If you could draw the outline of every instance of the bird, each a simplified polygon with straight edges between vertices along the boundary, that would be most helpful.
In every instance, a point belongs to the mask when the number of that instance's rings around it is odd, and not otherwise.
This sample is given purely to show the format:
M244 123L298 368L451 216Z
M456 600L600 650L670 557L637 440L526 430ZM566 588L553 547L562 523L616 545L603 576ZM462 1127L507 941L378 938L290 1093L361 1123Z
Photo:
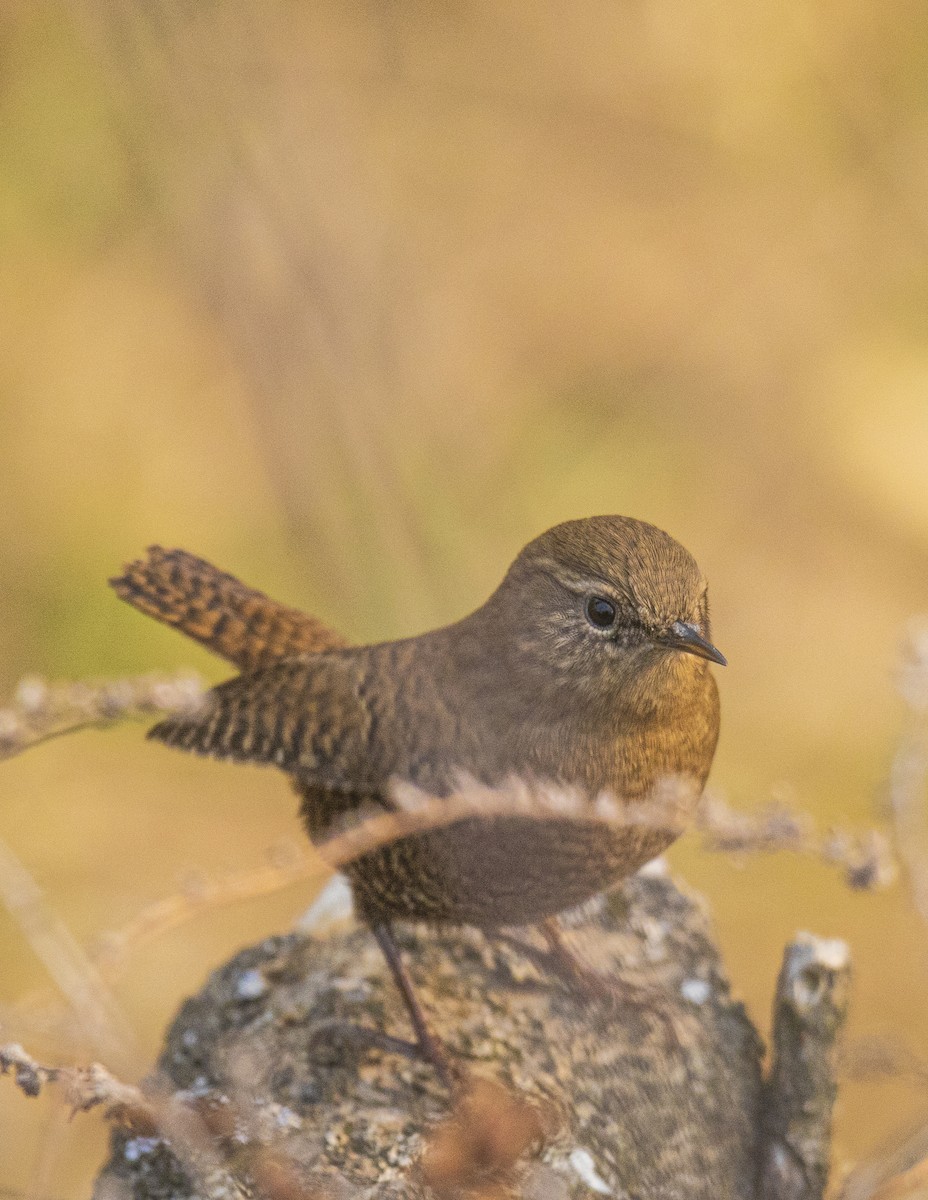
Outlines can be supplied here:
M654 525L630 517L603 515L562 522L527 543L486 602L467 616L421 635L357 646L320 620L276 601L189 552L154 546L110 582L119 597L144 613L176 628L233 664L240 673L208 691L201 706L160 720L147 736L173 747L227 761L273 765L291 777L310 839L319 844L345 821L364 812L392 810L398 780L438 800L452 796L466 778L492 788L514 779L563 788L589 798L608 795L623 813L654 798L666 780L683 781L686 812L693 811L708 776L719 734L719 697L710 664L727 664L711 640L707 583L694 558L678 541ZM560 961L567 953L557 933L556 916L613 886L663 851L682 830L679 822L583 819L574 813L544 817L515 811L467 814L365 851L346 866L357 914L373 931L406 1002L419 1051L450 1079L447 1055L431 1028L393 934L396 921L473 926L486 931L537 923Z

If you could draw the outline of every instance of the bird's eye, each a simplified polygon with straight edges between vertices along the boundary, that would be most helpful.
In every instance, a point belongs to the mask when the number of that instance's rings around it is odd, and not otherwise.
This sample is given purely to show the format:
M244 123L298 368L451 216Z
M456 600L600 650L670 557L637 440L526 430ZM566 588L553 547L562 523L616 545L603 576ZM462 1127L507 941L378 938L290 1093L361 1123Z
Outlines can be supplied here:
M586 602L586 614L589 621L598 628L604 629L612 626L616 619L616 608L612 602L602 597L592 596Z

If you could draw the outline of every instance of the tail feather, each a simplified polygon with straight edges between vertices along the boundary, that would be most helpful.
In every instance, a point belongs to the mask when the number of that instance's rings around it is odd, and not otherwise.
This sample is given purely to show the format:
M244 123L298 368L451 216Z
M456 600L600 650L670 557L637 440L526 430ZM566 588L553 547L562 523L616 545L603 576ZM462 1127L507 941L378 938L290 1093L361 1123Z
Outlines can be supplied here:
M277 602L203 560L182 550L150 546L146 558L127 564L122 575L109 581L119 597L143 612L178 629L245 671L254 671L283 658L333 649L347 645L341 636L316 618Z

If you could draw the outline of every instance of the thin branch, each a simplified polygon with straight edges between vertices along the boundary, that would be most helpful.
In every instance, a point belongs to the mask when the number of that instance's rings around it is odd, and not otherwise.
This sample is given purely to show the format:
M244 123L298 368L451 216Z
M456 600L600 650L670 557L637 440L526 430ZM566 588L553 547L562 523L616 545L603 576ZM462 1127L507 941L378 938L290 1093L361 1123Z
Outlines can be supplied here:
M915 1200L919 1197L924 1197L928 1188L928 1157L908 1169L885 1182L872 1194L872 1200L902 1200L907 1197Z
M50 1066L39 1063L17 1043L0 1046L0 1074L12 1074L16 1086L28 1097L38 1097L47 1084L55 1084L62 1088L66 1102L74 1114L102 1106L106 1118L142 1132L152 1132L157 1126L155 1109L138 1088L121 1082L97 1062L85 1067Z
M915 912L928 925L928 815L925 808L928 795L928 618L922 617L911 621L904 644L896 686L908 709L908 719L891 764L888 793L893 848L901 864L903 877L910 893ZM883 1155L859 1164L844 1182L840 1194L841 1200L899 1200L903 1197L922 1195L928 1180L928 1124L922 1123ZM920 1077L921 1064L914 1055L913 1075ZM898 1056L892 1056L893 1065L898 1064Z
M898 688L908 708L909 719L892 762L889 785L889 804L895 848L903 867L915 909L924 922L928 922L928 821L926 817L926 797L928 793L928 624L924 620L912 623L904 646L903 659L898 678Z
M51 684L34 677L23 679L18 686L12 704L0 710L0 761L57 737L89 728L107 728L125 720L143 718L163 713L186 712L196 708L203 695L203 684L197 676L186 672L173 675L152 674L115 680L92 682L85 681Z
M845 1180L839 1193L839 1200L902 1200L903 1196L915 1200L924 1197L928 1175L928 1126L923 1124L908 1133L897 1145L883 1153L857 1166Z
M99 1108L107 1121L125 1127L139 1137L154 1137L167 1143L194 1181L210 1181L208 1193L239 1194L234 1181L244 1173L257 1185L257 1193L267 1200L319 1200L317 1193L308 1191L300 1181L292 1164L261 1141L246 1136L252 1125L250 1108L223 1095L184 1091L172 1092L170 1088L154 1085L144 1091L117 1078L97 1062L85 1067L52 1066L38 1062L18 1044L0 1045L0 1075L11 1074L16 1085L28 1097L37 1097L49 1084L60 1088L73 1116ZM216 1187L226 1179L225 1188Z
M703 832L706 849L734 854L789 851L810 856L824 863L840 867L850 888L869 890L890 886L897 874L887 837L874 829L857 834L834 828L819 835L810 817L778 805L759 815L735 812L717 797L704 796L700 803L690 780L669 776L647 800L630 803L604 792L591 798L580 791L549 782L510 777L497 786L489 786L464 775L452 795L434 798L409 783L395 782L390 794L391 811L374 808L347 816L318 847L326 861L336 869L395 840L440 829L469 818L508 818L590 822L612 827L654 828L674 836L686 830L696 809L696 829Z
M874 1082L889 1079L903 1079L922 1089L928 1087L928 1060L898 1036L886 1034L880 1035L857 1036L842 1052L839 1075L842 1079L860 1082Z
M120 977L130 953L203 913L233 903L275 893L294 884L322 874L325 869L316 856L289 844L272 850L270 863L262 868L232 873L213 880L200 876L191 879L181 890L146 907L119 929L100 935L92 952L92 958L103 979L110 985Z
M0 839L0 898L20 928L31 947L77 1015L82 1031L98 1052L115 1061L126 1063L135 1059L134 1034L119 1005L104 983L89 957L48 903L41 889L9 847Z
M696 817L696 829L704 834L704 849L738 855L787 851L813 858L822 863L841 868L848 886L856 890L877 890L891 885L897 878L898 871L888 836L873 828L856 834L836 827L819 834L811 817L782 805L772 805L757 815L732 810L720 797L706 793Z
M398 838L441 828L464 818L518 816L540 819L563 818L644 824L650 821L665 829L674 818L664 803L651 810L643 804L626 809L602 796L593 804L564 789L509 781L501 788L493 789L465 780L460 791L451 797L430 797L407 785L398 786L393 794L397 809L389 813L377 808L350 815L320 847L324 861L335 869ZM805 854L842 868L849 886L859 889L874 889L889 885L897 875L885 836L872 830L856 836L836 829L819 836L809 818L781 807L756 815L735 812L718 798L706 796L696 821L707 849L735 855L787 851ZM91 955L107 984L120 978L131 952L212 909L271 893L312 877L320 871L319 857L290 844L269 852L273 858L267 867L234 873L215 879L195 876L178 891L146 907L121 928L101 935Z

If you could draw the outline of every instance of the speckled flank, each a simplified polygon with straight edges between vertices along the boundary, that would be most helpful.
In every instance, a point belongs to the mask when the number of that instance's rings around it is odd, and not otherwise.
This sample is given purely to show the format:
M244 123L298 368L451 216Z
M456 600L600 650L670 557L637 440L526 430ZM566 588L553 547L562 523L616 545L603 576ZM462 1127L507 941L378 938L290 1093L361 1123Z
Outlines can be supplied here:
M364 805L388 806L391 780L407 780L432 796L448 796L462 772L491 787L511 776L561 783L591 797L606 791L621 804L644 800L669 776L690 780L693 803L706 778L718 736L718 698L707 663L666 644L674 622L691 622L709 636L705 580L688 552L660 529L623 517L599 517L558 526L526 546L486 605L454 625L413 638L371 646L347 647L318 621L274 602L189 554L156 549L113 584L124 599L196 638L241 666L244 673L212 690L200 711L163 721L150 735L178 748L232 760L275 765L293 777L309 834L317 840ZM463 820L442 829L402 839L356 860L349 868L360 910L373 924L399 917L490 926L533 922L579 902L635 870L674 839L677 828L501 817ZM602 596L616 615L614 628L598 626L586 616L589 595Z

